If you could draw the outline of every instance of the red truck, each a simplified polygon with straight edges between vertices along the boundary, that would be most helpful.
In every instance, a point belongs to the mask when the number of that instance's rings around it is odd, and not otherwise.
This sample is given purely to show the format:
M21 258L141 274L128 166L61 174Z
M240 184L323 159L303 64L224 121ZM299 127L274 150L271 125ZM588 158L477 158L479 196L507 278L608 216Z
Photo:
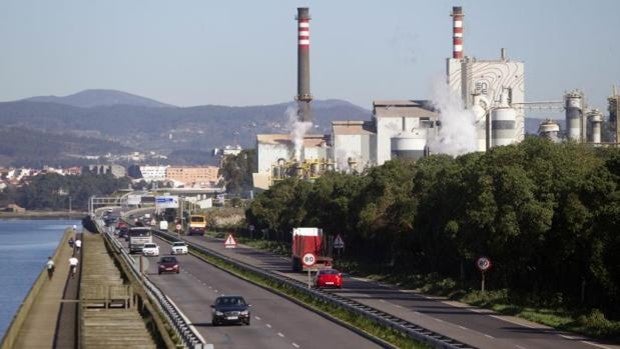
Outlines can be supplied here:
M315 256L316 261L312 269L321 269L331 267L332 263L332 258L327 256L327 244L322 229L313 227L302 227L298 228L293 228L292 235L292 269L295 273L306 269L302 262L302 257L306 254L311 253Z

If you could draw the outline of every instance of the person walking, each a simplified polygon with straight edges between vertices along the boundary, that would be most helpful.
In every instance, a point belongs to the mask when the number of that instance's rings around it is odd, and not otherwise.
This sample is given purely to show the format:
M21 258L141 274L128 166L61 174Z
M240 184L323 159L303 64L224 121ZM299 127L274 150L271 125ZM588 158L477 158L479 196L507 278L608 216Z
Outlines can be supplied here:
M72 256L69 260L70 268L71 278L75 278L74 277L77 271L77 266L79 262L77 258L74 256Z
M51 256L47 258L49 259L48 260L46 264L46 267L48 275L48 279L50 280L52 279L55 267L54 261L53 261Z
M77 253L79 253L81 248L82 243L81 240L76 238L75 242L74 242L76 249Z

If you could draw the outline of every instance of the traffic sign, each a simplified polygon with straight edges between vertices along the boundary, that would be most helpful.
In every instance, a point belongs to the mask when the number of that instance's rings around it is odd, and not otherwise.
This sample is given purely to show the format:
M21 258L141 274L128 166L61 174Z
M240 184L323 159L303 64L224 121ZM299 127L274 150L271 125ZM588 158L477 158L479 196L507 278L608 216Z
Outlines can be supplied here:
M491 265L492 265L490 259L486 257L482 256L484 257L479 257L476 262L476 266L477 266L479 270L483 271L483 272L489 269L490 269Z
M230 234L227 237L226 241L225 239L225 247L228 248L235 248L237 243L236 242L232 234Z
M312 253L305 253L302 258L302 262L304 266L309 267L313 266L316 262L316 256Z
M343 240L339 233L335 238L334 241L334 248L339 249L341 249L345 247L344 241Z

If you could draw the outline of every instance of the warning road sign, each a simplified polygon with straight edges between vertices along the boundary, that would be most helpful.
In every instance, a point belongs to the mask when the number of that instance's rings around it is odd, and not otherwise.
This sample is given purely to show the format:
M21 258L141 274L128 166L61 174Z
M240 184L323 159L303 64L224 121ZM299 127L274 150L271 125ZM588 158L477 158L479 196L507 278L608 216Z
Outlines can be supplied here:
M232 234L229 234L226 239L225 242L225 247L228 248L235 248L237 243Z
M341 249L345 247L345 246L344 242L342 238L339 234L335 237L334 242L334 248L339 249Z

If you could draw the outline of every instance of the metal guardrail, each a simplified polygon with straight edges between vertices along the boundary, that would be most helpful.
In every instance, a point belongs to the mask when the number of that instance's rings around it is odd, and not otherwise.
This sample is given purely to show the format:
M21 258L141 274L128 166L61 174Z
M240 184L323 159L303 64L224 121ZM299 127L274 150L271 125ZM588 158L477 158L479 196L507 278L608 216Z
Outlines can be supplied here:
M156 301L154 302L172 326L172 329L175 333L183 342L185 347L195 349L208 348L209 346L204 343L201 338L185 320L180 311L161 290L144 275L139 270L134 259L130 256L119 241L113 238L105 228L102 219L95 220L101 234L117 248L121 256L131 271L136 280L140 280L149 297Z
M316 289L308 288L306 283L233 259L217 252L191 242L185 241L189 247L199 252L216 257L243 269L250 271L270 280L293 288L298 291L319 299L324 302L343 308L353 313L371 320L376 323L406 334L413 339L423 342L436 348L455 349L464 349L473 347L419 326L401 318L386 313L353 300L328 292ZM179 241L176 235L166 232L158 230L152 230L158 235L169 241Z

